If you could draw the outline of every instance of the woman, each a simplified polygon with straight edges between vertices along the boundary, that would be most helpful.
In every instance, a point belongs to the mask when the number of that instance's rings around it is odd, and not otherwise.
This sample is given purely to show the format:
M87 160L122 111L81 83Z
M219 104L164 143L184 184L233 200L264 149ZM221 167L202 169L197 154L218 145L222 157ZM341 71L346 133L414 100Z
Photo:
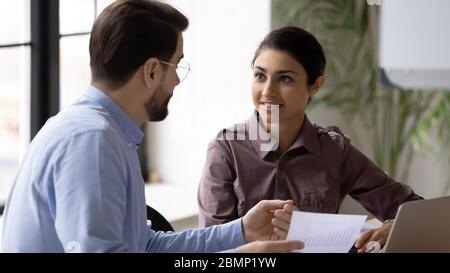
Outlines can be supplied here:
M356 246L361 251L365 251L366 242L373 239L383 245L385 242L397 210L401 203L421 198L407 186L395 181L386 173L375 165L363 154L350 144L350 139L336 127L323 128L310 122L305 113L305 109L312 96L319 91L325 81L324 74L326 60L321 46L314 36L302 29L295 27L287 27L271 31L256 51L252 64L253 72L252 97L256 111L245 123L236 125L231 129L225 130L208 147L207 157L199 187L198 198L200 210L200 224L206 226L228 222L242 216L259 201L265 199L292 199L296 207L302 211L329 213L338 213L343 200L347 194L356 200L379 219L385 222L381 228L367 232L357 241ZM264 146L267 132L276 141L271 150ZM259 128L255 138L255 123ZM278 116L273 114L278 110Z

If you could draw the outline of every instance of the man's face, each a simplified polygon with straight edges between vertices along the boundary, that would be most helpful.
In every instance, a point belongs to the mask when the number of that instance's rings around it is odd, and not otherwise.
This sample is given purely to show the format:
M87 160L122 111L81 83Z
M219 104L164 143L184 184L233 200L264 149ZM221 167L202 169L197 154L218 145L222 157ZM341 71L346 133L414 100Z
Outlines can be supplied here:
M160 64L165 67L165 71L162 79L159 85L155 90L155 92L151 99L145 103L146 110L148 115L149 121L162 121L167 117L168 113L168 104L172 96L174 89L180 82L180 80L176 72L176 67L172 65L168 65ZM176 51L169 62L173 64L178 64L183 57L183 37L181 33L180 33L178 38Z

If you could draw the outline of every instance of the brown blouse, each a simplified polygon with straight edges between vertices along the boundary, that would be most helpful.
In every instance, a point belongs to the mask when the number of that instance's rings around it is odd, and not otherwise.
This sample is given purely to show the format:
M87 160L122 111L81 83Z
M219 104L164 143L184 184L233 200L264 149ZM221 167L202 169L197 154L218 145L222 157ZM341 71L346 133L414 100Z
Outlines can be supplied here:
M298 137L286 153L280 156L274 151L264 151L261 146L266 138L258 137L254 140L248 138L251 122L258 122L258 117L256 113L248 120L220 133L220 137L209 144L207 156L198 191L198 195L200 226L207 226L224 223L241 217L262 199L292 199L297 207L302 211L330 213L337 213L347 193L381 221L394 218L399 205L404 202L421 199L410 187L396 181L350 144L350 139L336 127L323 128L312 124L306 116ZM240 133L240 137L230 137L230 131L236 135Z

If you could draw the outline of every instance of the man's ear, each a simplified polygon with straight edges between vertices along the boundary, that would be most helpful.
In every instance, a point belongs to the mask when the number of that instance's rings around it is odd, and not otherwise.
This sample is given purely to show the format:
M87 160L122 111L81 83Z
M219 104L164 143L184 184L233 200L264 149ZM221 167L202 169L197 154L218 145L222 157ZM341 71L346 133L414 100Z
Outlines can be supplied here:
M144 63L143 67L144 79L146 85L150 88L154 86L157 86L162 77L162 68L157 58L150 58Z
M325 77L326 76L322 75L318 77L317 77L314 83L309 89L309 95L312 96L318 92L323 85L325 81Z

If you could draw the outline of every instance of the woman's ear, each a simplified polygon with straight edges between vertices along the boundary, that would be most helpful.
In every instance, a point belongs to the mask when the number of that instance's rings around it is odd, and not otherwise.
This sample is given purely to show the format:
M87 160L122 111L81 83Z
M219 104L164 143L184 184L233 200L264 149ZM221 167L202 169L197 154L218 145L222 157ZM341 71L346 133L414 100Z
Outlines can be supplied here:
M314 83L309 89L309 95L312 96L318 92L323 85L325 81L325 77L326 76L322 75L318 77L317 77Z
M145 83L148 88L156 87L159 83L162 77L162 68L158 59L154 58L150 58L144 63L143 67L144 79Z

